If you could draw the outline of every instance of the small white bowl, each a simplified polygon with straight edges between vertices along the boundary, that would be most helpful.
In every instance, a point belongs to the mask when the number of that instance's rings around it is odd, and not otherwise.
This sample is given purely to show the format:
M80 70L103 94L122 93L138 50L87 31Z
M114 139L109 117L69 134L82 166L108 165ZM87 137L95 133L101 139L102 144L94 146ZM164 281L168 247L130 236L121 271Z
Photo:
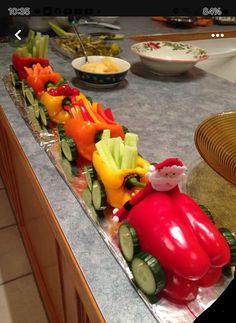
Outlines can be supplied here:
M208 58L207 52L203 49L192 45L178 42L162 41L148 41L144 42L137 43L131 46L132 52L139 56L142 62L150 71L159 75L165 75L169 76L182 74L194 66L198 62L204 60Z
M94 84L99 86L115 85L121 82L126 76L130 68L130 63L122 59L116 57L106 56L88 56L88 59L89 63L101 61L104 58L108 58L122 69L118 72L101 73L91 72L85 71L81 69L81 65L85 64L85 57L79 57L73 60L72 62L72 66L74 69L77 76L81 81Z

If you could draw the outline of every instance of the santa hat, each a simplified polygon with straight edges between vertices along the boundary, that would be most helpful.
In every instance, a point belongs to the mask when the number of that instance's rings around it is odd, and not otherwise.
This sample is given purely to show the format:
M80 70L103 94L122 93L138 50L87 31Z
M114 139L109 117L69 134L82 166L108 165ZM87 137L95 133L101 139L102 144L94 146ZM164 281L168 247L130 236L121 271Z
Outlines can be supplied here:
M153 172L157 170L160 170L167 167L171 167L174 170L181 170L183 173L187 168L180 159L176 158L169 158L160 163L154 164L156 165L151 165L149 168L149 172ZM176 167L173 167L174 166Z

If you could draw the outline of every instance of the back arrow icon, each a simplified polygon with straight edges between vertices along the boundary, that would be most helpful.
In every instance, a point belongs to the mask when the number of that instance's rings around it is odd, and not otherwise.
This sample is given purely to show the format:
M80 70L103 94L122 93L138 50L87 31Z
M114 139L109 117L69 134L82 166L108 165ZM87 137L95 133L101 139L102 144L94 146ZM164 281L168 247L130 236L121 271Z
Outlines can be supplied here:
M15 33L15 37L19 40L21 40L21 36L20 38L19 33L21 33L21 30L19 30Z

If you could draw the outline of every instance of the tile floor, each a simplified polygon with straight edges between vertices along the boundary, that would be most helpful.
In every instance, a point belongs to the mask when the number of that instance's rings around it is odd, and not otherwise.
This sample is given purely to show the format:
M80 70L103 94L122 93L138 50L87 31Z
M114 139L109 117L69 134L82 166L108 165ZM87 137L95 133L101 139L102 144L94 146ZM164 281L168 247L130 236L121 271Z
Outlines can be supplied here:
M47 323L49 322L47 318L31 268L14 216L0 175L0 323Z

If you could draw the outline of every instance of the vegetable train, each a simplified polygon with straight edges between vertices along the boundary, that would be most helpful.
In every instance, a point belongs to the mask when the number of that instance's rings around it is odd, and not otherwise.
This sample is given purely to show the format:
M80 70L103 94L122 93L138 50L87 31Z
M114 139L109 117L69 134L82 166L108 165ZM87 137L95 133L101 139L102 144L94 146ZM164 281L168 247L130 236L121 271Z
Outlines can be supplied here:
M151 302L157 302L159 297L164 297L175 303L188 303L196 298L200 287L208 287L217 283L222 276L222 271L236 265L236 241L234 235L226 228L217 228L211 213L206 207L199 205L188 195L180 191L179 184L185 175L186 167L180 159L169 158L159 163L151 164L138 153L139 137L115 120L111 108L104 106L88 97L78 89L70 86L60 73L55 72L47 59L47 38L31 33L25 47L29 50L19 50L13 54L10 70L13 86L20 88L28 104L33 108L35 117L43 128L56 129L61 151L61 163L67 180L72 183L81 178L85 178L85 186L79 191L86 204L96 217L110 210L111 225L117 228L116 235L117 243L123 256L132 272L135 284ZM22 58L22 53L28 57Z

